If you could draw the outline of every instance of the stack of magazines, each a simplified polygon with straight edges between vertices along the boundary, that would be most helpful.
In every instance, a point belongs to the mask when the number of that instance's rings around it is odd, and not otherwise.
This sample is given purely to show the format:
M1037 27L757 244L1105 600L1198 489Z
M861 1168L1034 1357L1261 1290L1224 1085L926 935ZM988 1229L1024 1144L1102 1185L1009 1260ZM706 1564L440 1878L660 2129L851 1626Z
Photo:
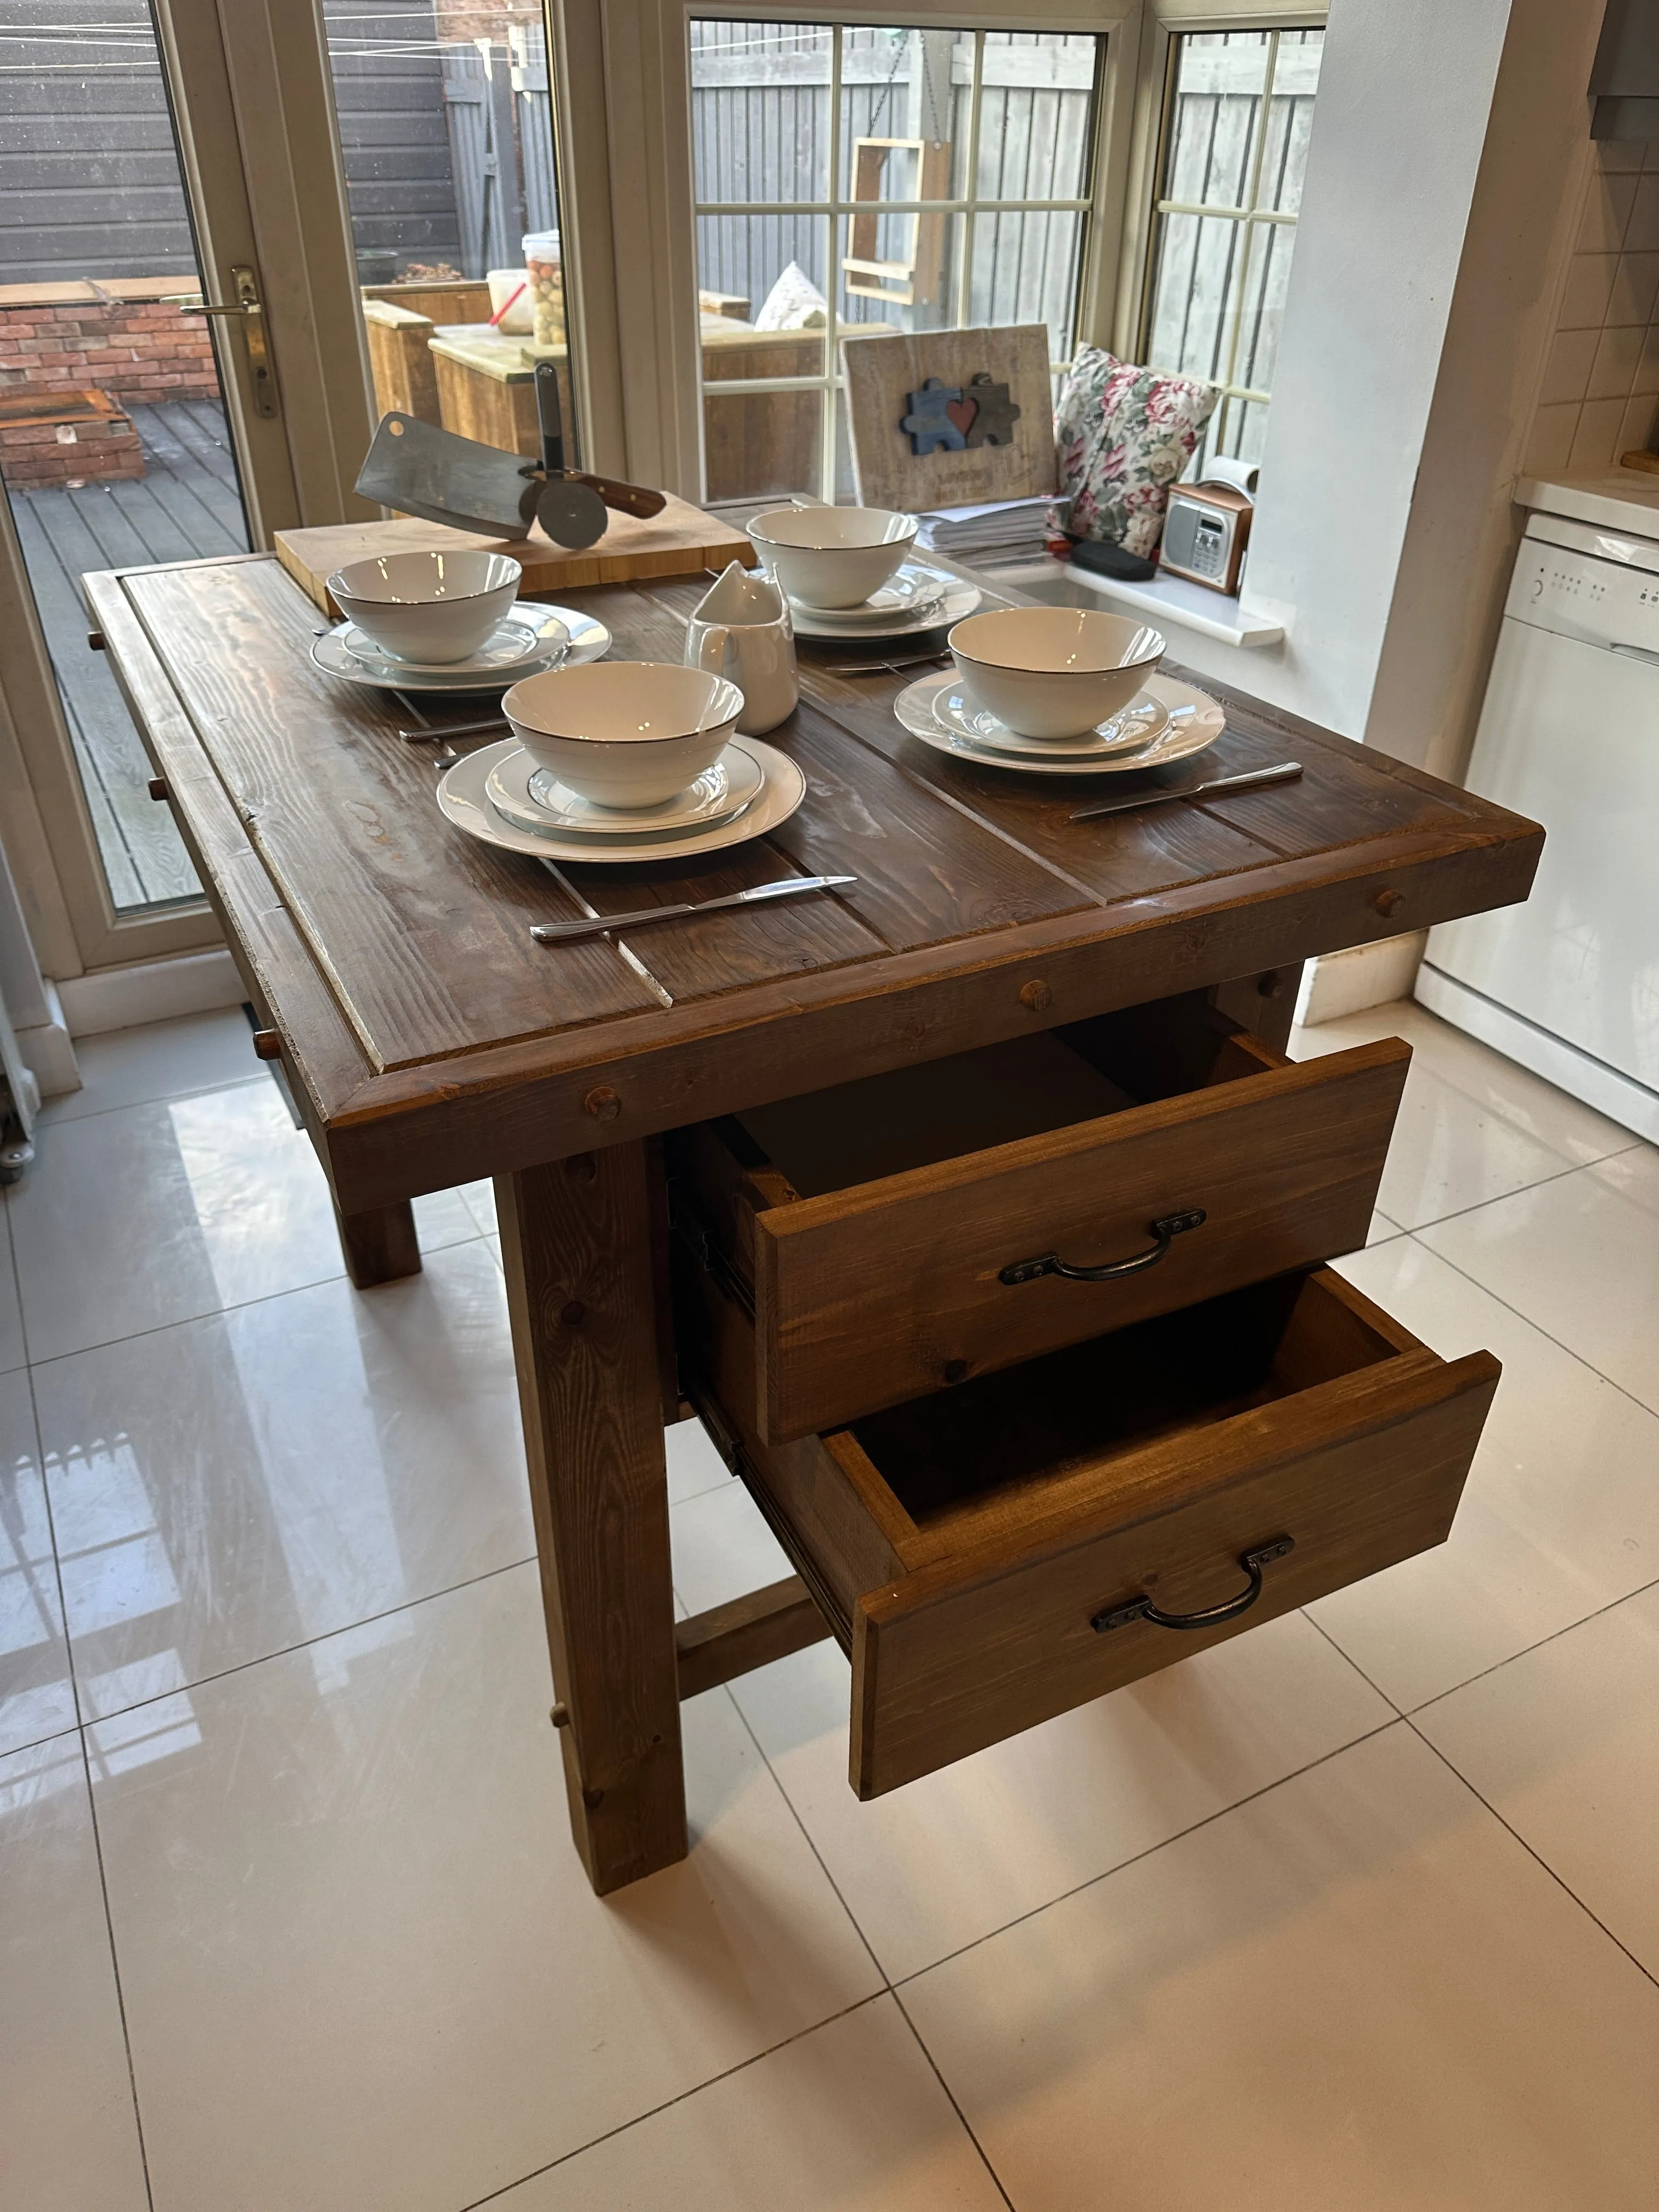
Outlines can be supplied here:
M920 514L919 545L972 565L1000 567L1047 557L1050 511L1055 502L1051 494L1020 499L940 508Z

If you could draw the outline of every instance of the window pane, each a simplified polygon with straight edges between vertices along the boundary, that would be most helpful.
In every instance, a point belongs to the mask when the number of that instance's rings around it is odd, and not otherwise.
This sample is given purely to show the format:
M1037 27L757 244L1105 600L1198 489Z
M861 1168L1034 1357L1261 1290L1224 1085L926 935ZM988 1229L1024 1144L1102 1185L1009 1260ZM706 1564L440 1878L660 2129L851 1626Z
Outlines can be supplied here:
M799 328L816 313L820 327L827 312L826 246L830 226L825 216L710 216L696 217L701 311L753 324L762 314L781 278L787 280L771 304L771 319L782 315Z
M910 331L955 327L958 323L958 273L965 230L964 217L938 216L885 216L877 234L878 254L875 258L858 250L868 243L868 217L842 217L841 297L837 313L843 322L863 328Z
M5 221L0 240L0 465L112 904L122 915L199 898L199 885L168 811L149 798L150 765L104 656L89 650L81 576L117 566L226 556L249 550L237 470L210 324L177 304L202 292L197 254L149 11L129 3L77 13L42 0L13 0L0 31L0 106L8 161Z
M1231 377L1233 383L1259 390L1270 390L1276 360L1295 235L1293 228L1273 223L1250 226L1249 264L1240 288L1239 325Z
M1190 35L1181 40L1175 81L1174 100L1162 197L1186 204L1246 206L1256 131L1272 39L1269 33L1220 33Z
M824 199L829 185L829 102L833 32L825 25L694 20L690 26L695 198L700 203Z
M1090 35L994 32L986 33L978 149L977 196L981 198L1077 198L1086 197L1097 43Z
M810 391L750 394L711 382L705 391L705 457L707 498L714 500L818 491L822 468L821 434L823 392Z
M1162 219L1148 364L1218 381L1227 378L1228 316L1235 306L1245 246L1246 225L1226 218L1173 215Z
M842 191L848 197L894 198L963 197L974 45L971 33L956 30L850 27L843 33L842 73ZM859 144L884 138L920 142L924 154L882 159L880 148Z
M570 381L549 62L541 15L505 0L474 0L462 11L437 0L323 0L323 11L377 412L407 411L501 448L532 454L539 450L532 387L538 355L557 362L568 454L580 454Z
M975 218L968 321L972 325L1048 324L1050 359L1066 360L1073 351L1077 281L1085 217L1077 211L1028 212L980 215Z
M1256 205L1294 213L1299 207L1324 33L1316 31L1282 34L1276 63Z

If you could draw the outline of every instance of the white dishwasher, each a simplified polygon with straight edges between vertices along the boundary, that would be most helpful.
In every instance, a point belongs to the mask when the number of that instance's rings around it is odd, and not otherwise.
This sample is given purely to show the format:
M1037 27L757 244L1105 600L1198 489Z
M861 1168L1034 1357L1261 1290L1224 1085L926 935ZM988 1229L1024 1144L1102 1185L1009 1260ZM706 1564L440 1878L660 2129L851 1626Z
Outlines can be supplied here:
M1520 547L1467 781L1469 789L1544 824L1547 840L1528 902L1432 929L1415 995L1432 1011L1647 1139L1659 1143L1659 540L1584 520L1536 513Z

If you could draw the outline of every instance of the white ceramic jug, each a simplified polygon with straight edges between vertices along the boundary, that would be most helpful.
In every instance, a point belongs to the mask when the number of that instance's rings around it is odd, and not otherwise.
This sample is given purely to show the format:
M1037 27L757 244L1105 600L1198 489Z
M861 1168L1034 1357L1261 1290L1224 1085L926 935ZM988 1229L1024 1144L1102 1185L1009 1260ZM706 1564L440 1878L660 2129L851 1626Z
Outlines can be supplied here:
M686 664L733 682L744 694L744 706L735 727L742 734L759 735L777 726L793 711L799 695L793 628L787 604L778 586L763 574L748 571L734 562L728 566L690 617L684 658Z

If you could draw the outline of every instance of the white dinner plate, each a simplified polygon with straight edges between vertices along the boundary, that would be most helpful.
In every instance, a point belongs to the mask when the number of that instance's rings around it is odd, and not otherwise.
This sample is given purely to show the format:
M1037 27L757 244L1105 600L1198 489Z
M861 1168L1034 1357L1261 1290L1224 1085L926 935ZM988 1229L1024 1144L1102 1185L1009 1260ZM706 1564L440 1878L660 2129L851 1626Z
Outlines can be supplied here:
M529 603L514 604L477 650L457 662L422 663L391 654L358 624L348 620L339 625L335 635L355 659L380 672L404 673L457 681L462 675L481 674L493 678L496 672L515 671L521 664L546 659L568 646L570 635L565 624L545 607Z
M406 693L456 693L503 690L511 683L556 664L571 667L597 659L608 652L613 639L607 627L590 614L569 607L537 603L541 612L557 620L568 633L569 645L511 670L447 677L435 668L416 673L408 664L386 659L386 673L380 673L344 649L337 627L313 641L310 657L316 667L330 677L381 690Z
M1097 757L1144 747L1162 734L1170 720L1167 705L1146 690L1137 694L1124 708L1084 736L1072 739L1036 738L1015 732L974 702L959 681L946 684L933 701L935 719L948 733L963 738L983 750L1064 760Z
M846 621L846 613L858 614L858 609L839 612L804 608L791 601L792 623L798 636L860 644L868 639L904 636L935 629L962 619L978 607L982 595L978 586L957 579L946 580L943 594L936 606L923 602L922 609L901 610L880 617Z
M516 738L486 746L452 766L439 781L436 794L441 811L453 825L492 846L546 860L611 865L685 858L720 850L761 836L781 824L799 808L805 794L805 777L790 757L758 739L744 737L732 743L750 755L763 774L763 788L738 817L709 827L629 839L524 831L504 821L489 803L486 790L489 773L507 750L518 747Z
M600 805L563 786L522 746L499 760L487 779L486 795L495 810L516 826L542 836L566 831L594 837L643 836L714 825L734 818L760 793L765 778L758 763L738 745L730 744L718 760L683 792L659 805L623 810Z
M1194 687L1161 674L1150 678L1145 689L1169 711L1168 725L1158 737L1134 750L1084 758L1018 756L994 750L945 727L936 715L934 700L948 688L959 688L955 675L926 678L908 686L895 702L895 714L905 729L933 749L952 757L1009 773L1076 776L1142 770L1185 758L1212 745L1225 728L1223 709L1214 699Z

